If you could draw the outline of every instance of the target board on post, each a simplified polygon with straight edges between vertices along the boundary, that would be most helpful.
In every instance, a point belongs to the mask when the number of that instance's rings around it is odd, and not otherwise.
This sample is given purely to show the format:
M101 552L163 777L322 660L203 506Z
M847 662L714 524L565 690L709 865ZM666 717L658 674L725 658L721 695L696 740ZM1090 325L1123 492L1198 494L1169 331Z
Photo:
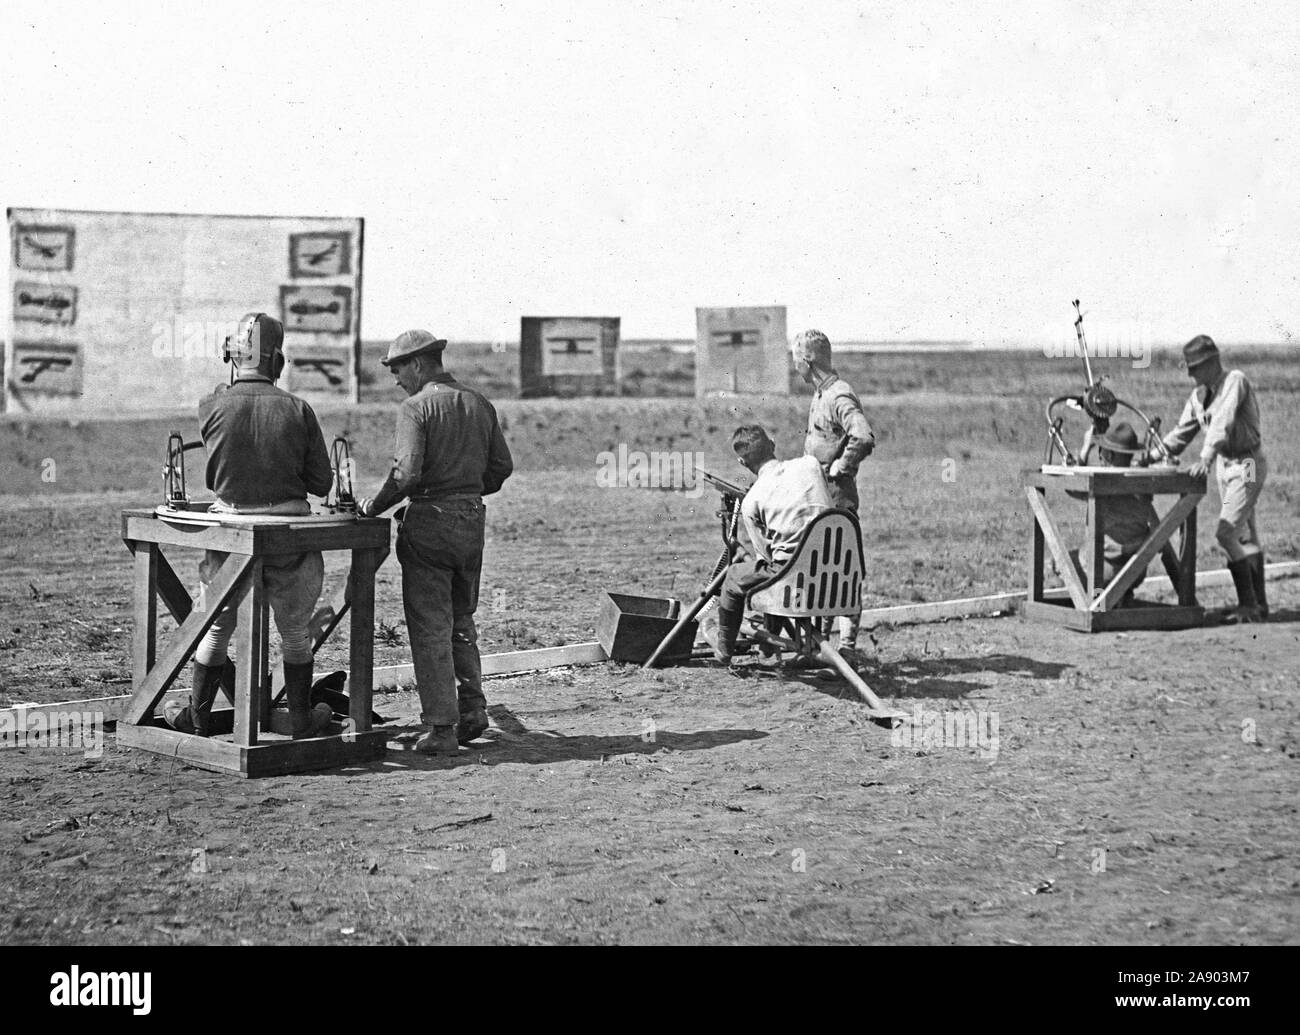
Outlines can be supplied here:
M696 308L696 396L701 397L716 394L788 395L791 365L786 336L786 308L782 306L760 307Z
M552 396L591 396L620 394L618 345L620 319L615 317L523 317L521 323L520 356L521 397Z

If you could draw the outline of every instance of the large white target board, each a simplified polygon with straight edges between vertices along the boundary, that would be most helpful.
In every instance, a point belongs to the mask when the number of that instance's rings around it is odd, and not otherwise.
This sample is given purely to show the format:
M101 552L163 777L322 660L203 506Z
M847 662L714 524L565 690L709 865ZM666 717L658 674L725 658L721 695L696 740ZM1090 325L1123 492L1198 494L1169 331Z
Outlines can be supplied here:
M245 312L264 311L284 322L287 365L279 385L315 403L358 401L363 220L359 218L276 217L9 209L10 238L3 405L6 412L140 413L192 407L230 374L221 357L222 343Z

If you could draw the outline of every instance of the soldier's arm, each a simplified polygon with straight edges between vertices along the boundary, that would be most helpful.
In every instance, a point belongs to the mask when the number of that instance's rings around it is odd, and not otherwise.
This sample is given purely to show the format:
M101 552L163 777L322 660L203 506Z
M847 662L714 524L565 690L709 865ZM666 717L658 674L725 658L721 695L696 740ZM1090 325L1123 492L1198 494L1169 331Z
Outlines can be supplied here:
M874 434L859 403L853 397L841 396L835 400L833 412L838 425L845 430L846 440L839 457L831 464L830 477L838 477L842 474L855 475L862 459L874 450L875 443Z
M770 563L771 556L766 537L756 503L750 495L742 502L741 515L752 549L757 557Z
M424 427L418 410L404 403L399 410L396 429L394 461L386 481L374 499L370 511L375 514L380 514L407 496L417 483L423 466L425 443Z
M1227 375L1221 392L1214 404L1214 412L1203 445L1200 460L1208 466L1226 444L1244 395L1244 378L1239 372L1233 371Z
M1194 393L1188 399L1183 410L1178 423L1173 429L1164 436L1163 441L1166 448L1173 456L1178 456L1196 436L1200 430L1193 406Z
M492 424L487 466L483 480L483 495L490 495L499 491L503 483L513 473L513 460L496 416L493 410L492 415Z

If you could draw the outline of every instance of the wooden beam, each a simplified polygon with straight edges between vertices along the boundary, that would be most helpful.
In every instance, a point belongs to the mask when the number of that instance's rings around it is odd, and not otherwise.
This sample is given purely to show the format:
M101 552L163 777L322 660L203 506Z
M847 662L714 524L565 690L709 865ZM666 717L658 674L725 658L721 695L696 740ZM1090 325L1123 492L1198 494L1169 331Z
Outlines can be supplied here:
M1049 548L1056 562L1059 574L1062 578L1076 608L1087 611L1090 603L1086 589L1080 584L1073 561L1063 543L1058 527L1041 490L1032 486L1026 486L1025 493L1037 521L1043 530L1046 544Z
M249 557L247 587L238 608L237 629L238 654L236 662L236 684L234 742L242 747L252 746L258 744L257 729L262 714L261 697L269 694L270 689L266 684L267 643L263 637L265 612L267 604L263 573L264 562L261 557Z
M134 573L132 655L133 671L140 677L155 666L157 642L157 577L161 550L156 544L131 542L130 546L134 555Z
M223 565L216 578L210 583L206 611L193 611L174 634L156 664L146 674L137 670L133 675L138 682L132 702L122 717L124 721L137 724L145 721L193 652L199 640L211 626L221 608L228 603L254 560L249 556L231 555Z
M870 628L879 625L918 624L967 617L984 617L1017 610L1027 599L1026 592L1012 592L979 597L922 603L865 610L861 617L862 628ZM1197 572L1196 588L1208 588L1232 585L1231 575L1226 568ZM1279 562L1266 565L1266 578L1273 580L1300 577L1300 562ZM1156 592L1175 588L1166 576L1154 576L1143 583L1143 589ZM1064 588L1046 590L1045 597L1061 599L1068 594Z
M1175 530L1195 509L1200 500L1198 496L1187 495L1180 498L1170 509L1151 532L1143 546L1134 554L1093 603L1090 609L1099 612L1112 610L1118 602L1148 566Z
M603 647L594 641L563 646L488 655L481 657L482 673L485 677L511 674L569 665L597 664L608 660ZM389 688L404 682L413 682L415 678L413 665L384 666L374 670L374 686Z
M376 549L353 550L352 564L348 579L348 597L351 614L350 621L349 671L354 674L349 684L349 717L355 731L363 733L371 729L374 645L375 573L387 552L387 541L382 554Z
M956 618L993 615L998 613L1015 611L1027 599L1027 594L1021 591L971 598L913 604L865 610L861 616L861 628L872 628L876 626L936 622Z

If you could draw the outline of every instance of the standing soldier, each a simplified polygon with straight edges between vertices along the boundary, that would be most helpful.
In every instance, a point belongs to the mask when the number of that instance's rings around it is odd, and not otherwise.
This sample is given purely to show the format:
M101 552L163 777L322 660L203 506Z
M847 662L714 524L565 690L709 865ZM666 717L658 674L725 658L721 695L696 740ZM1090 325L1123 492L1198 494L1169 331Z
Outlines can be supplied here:
M875 438L857 396L847 382L840 378L831 365L831 345L826 335L819 330L807 330L796 336L791 347L796 370L805 382L813 386L814 392L810 406L804 454L816 457L825 472L833 507L850 511L856 518L859 502L856 477L860 462L874 450ZM849 620L847 637L842 645L855 650L861 617L855 616Z
M206 484L218 497L210 509L216 513L310 515L309 494L324 496L332 484L332 472L320 425L309 404L274 385L284 369L283 324L269 315L251 312L242 318L235 335L226 340L225 359L235 365L235 379L198 403L202 441L207 451ZM270 556L262 561L266 595L282 641L284 681L293 739L319 735L331 722L329 705L310 706L314 662L308 625L323 584L324 568L320 550L298 554ZM221 611L196 650L190 704L183 708L175 701L164 708L165 721L180 731L208 737L211 709L227 659L228 644L237 623L238 598ZM208 585L229 555L209 549L200 565L200 583Z
M497 492L514 468L493 407L482 394L457 382L441 363L446 342L425 330L408 330L395 339L383 361L408 397L398 409L394 465L376 497L361 500L357 508L363 516L375 516L407 497L411 500L398 535L397 554L401 564L404 608L421 706L421 723L431 728L416 744L416 750L426 754L455 755L459 746L479 737L488 727L474 614L477 607L485 532L485 508L481 497Z
M1256 528L1255 507L1268 470L1261 446L1260 414L1254 390L1240 370L1224 371L1217 346L1208 335L1199 335L1183 345L1184 365L1195 386L1176 426L1163 439L1169 453L1177 457L1204 429L1205 437L1200 456L1189 472L1196 477L1204 477L1215 461L1221 504L1216 539L1229 558L1228 565L1238 597L1238 608L1229 610L1224 619L1231 624L1268 620L1264 556ZM1148 459L1159 460L1158 452L1153 449Z

